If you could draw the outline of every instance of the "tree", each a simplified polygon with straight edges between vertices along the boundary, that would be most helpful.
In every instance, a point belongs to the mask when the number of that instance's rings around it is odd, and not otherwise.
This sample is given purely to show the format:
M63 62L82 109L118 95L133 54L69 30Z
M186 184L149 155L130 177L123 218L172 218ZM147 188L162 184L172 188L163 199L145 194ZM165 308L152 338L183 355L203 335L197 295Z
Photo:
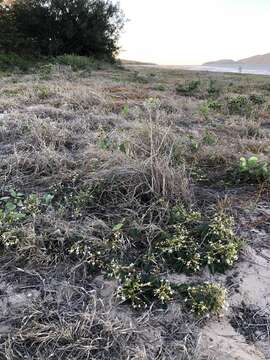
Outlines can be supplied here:
M0 47L6 51L25 52L25 51L42 55L51 55L72 54L113 59L119 49L117 45L120 33L124 24L124 17L118 3L114 4L111 0L15 0L8 5L0 4L0 15L2 19L0 23L3 33L12 30L13 44L7 43L4 39L4 35L0 37ZM20 42L23 37L25 46L20 45L20 49L15 44Z

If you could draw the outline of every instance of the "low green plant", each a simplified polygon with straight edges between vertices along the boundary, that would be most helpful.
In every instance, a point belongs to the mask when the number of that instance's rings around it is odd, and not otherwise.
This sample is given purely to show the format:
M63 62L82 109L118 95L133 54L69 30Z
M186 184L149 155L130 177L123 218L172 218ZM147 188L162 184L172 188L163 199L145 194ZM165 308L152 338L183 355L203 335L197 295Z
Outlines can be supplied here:
M160 107L161 103L160 99L157 97L149 97L151 98L147 98L144 102L144 107L148 110L150 111L158 109Z
M265 99L263 96L264 95L255 94L251 94L249 97L250 102L256 105L260 105L264 104L266 100Z
M16 247L24 236L20 228L20 224L22 224L29 218L34 217L45 209L50 205L54 195L47 193L41 195L34 193L27 195L23 194L12 189L5 193L0 199L0 243L7 249Z
M154 290L154 295L157 299L157 300L161 302L162 304L167 303L173 298L174 293L171 285L169 281L167 280L162 279L159 284Z
M100 126L98 133L98 138L97 136L98 141L97 141L100 148L104 150L109 150L112 144L112 143L107 132L101 127Z
M208 120L210 111L209 110L208 104L206 103L202 104L199 108L200 114L203 116L204 120Z
M241 240L237 237L234 231L235 224L233 218L223 213L218 213L209 221L203 220L202 216L199 212L187 210L182 205L172 208L170 222L176 224L170 231L170 235L165 238L162 242L157 244L158 250L162 255L167 263L176 270L182 272L190 273L200 271L204 266L208 266L212 272L218 271L223 272L227 268L232 266L238 258L238 254L241 248L242 244Z
M208 99L207 104L208 108L214 111L220 111L222 109L222 105L218 100Z
M226 291L221 285L213 283L204 283L206 284L194 285L182 285L178 290L184 298L186 306L189 310L197 316L203 316L211 314L219 315L223 311L226 305Z
M199 148L200 150L200 145L201 145L198 139L196 138L191 134L190 133L188 137L190 149L193 152L198 152Z
M223 271L227 268L232 266L238 258L238 254L241 247L241 242L234 232L234 219L222 213L216 215L211 222L208 227L205 237L205 260L212 272L219 271Z
M217 144L217 138L215 134L206 129L204 132L203 138L202 139L202 143L206 145L213 145Z
M51 63L50 63L39 66L39 70L40 78L43 80L49 80L52 74L55 69L55 65Z
M233 97L227 99L227 105L229 114L232 115L250 116L252 109L251 102L250 102L248 97L240 95L239 96Z
M212 79L211 78L208 85L207 92L209 97L214 98L219 96L221 91L219 86L218 88L218 86L216 81Z
M117 295L122 301L131 303L131 304L134 309L146 308L149 302L149 298L152 294L151 282L144 282L139 274L134 274L136 275L126 276L123 282L119 286L117 290Z
M49 88L43 85L39 85L34 87L34 90L40 100L44 100L48 98L49 98L50 94L50 92Z
M76 71L83 70L91 70L96 67L96 61L94 58L85 56L81 56L73 54L66 54L56 57L56 60L55 58L56 63L68 66L71 66L72 70Z
M7 250L13 249L15 250L21 241L24 234L19 230L15 229L6 230L8 229L0 231L0 235L1 245Z
M238 169L241 176L247 180L256 181L256 182L263 181L269 179L270 173L269 168L269 164L268 162L264 160L260 160L257 156L252 156L248 158L242 157L240 159L239 167Z
M184 205L180 204L173 207L172 208L170 212L170 223L173 224L183 223L184 224L192 222L201 220L202 216L200 212L192 210L193 209L187 209Z
M101 250L95 249L91 243L87 243L82 241L83 242L76 242L72 244L68 251L69 254L81 260L83 260L88 264L90 265L92 269L96 271L102 269L105 265L102 254Z
M46 207L50 205L53 198L53 195L46 193L42 196L38 194L34 193L27 195L27 196L22 193L16 191L12 189L0 198L0 225L7 224L13 224L25 220L28 216L39 213L43 207Z
M199 246L196 241L192 236L184 225L175 225L173 231L174 229L174 234L163 241L158 245L156 250L164 259L167 264L172 267L179 272L193 273L197 272L201 269L202 261Z
M183 84L177 84L176 87L176 92L179 94L186 96L191 96L195 94L199 89L201 83L200 80L190 80L192 81L187 81Z
M170 282L164 279L160 279L157 274L153 275L149 273L143 273L137 269L133 263L126 265L122 265L117 261L113 260L110 264L110 269L109 276L118 279L119 285L116 292L117 297L121 299L121 301L129 303L135 309L147 308L150 304L155 303L163 305L169 302L173 298L174 292L170 283Z
M162 84L156 84L153 88L154 90L159 91L166 91L166 86Z
M128 116L130 109L129 110L129 105L127 104L125 104L122 109L121 112L123 116Z
M24 194L17 192L13 190L9 190L11 191L4 196L0 198L0 224L13 224L20 221L25 219L27 215L26 214L24 210Z

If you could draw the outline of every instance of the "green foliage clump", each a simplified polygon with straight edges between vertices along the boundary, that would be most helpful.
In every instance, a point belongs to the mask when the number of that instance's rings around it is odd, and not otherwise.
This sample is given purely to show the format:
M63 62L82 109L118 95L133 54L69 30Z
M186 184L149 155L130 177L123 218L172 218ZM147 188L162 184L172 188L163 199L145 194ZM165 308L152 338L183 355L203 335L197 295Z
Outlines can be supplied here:
M152 296L151 282L144 282L139 274L133 274L135 275L127 276L118 288L117 295L122 301L131 303L132 307L136 309L137 308L147 307L149 300Z
M21 231L16 228L30 217L34 217L50 205L53 198L51 194L47 193L41 196L35 193L30 194L26 197L23 193L17 192L15 190L11 190L0 198L0 243L6 248L12 248L18 244L20 238Z
M184 223L184 224L200 220L202 216L200 212L192 210L193 209L186 209L186 207L181 204L173 207L172 208L170 212L170 222L173 224L180 223Z
M75 71L82 70L90 70L94 69L97 65L97 61L92 57L83 56L79 56L74 54L64 54L66 55L57 56L55 60L57 62L56 63L64 65L69 66Z
M121 112L122 115L124 116L128 116L130 111L129 106L128 104L125 104L122 109Z
M264 104L266 100L265 99L263 96L264 95L255 94L251 94L249 97L250 102L256 105L260 105Z
M154 302L164 304L170 301L173 297L174 293L171 285L168 280L160 279L155 275L144 272L138 271L133 263L126 266L121 265L117 262L113 260L110 264L110 269L109 276L113 277L118 280L119 284L116 293L117 297L121 299L121 301L129 303L135 309L145 308Z
M207 90L208 96L212 98L215 98L219 96L221 91L220 86L219 88L215 80L211 79L210 78L209 84Z
M202 139L202 143L206 145L215 145L217 142L217 138L215 134L206 129L204 132L204 134Z
M178 290L185 298L185 302L188 309L196 315L201 316L209 315L211 313L216 315L220 314L225 307L226 303L226 291L221 285L213 283L206 283L199 285L182 285Z
M240 160L238 171L240 175L244 180L257 182L264 181L268 179L269 179L270 173L269 168L269 164L268 162L264 160L260 160L259 158L255 156L248 157L250 158L241 157Z
M43 80L49 80L50 78L50 77L55 69L55 65L51 63L46 63L48 64L40 65L39 70L40 78Z
M214 111L220 111L222 107L222 105L218 100L208 99L207 104L208 108Z
M65 243L65 254L70 257L71 261L81 261L93 274L102 271L109 276L116 279L119 285L117 295L122 301L131 304L134 309L142 309L153 304L163 306L176 296L174 285L163 279L165 271L172 270L181 273L194 274L208 265L212 271L223 271L237 260L238 253L241 245L234 233L234 224L232 218L219 213L209 220L204 218L200 212L188 208L180 203L169 210L166 224L163 229L156 227L141 227L124 219L103 230L90 238L83 236L68 237ZM90 209L96 207L96 198L95 187L91 186L65 195L69 218L80 217L88 214ZM25 197L21 194L13 194L15 199L16 209L11 205L7 205L5 211L17 211L17 202L19 209L23 206L23 219L41 211L43 207L51 202L53 196L48 193L46 198L41 198L35 194ZM20 240L20 235L16 233L6 233L6 227L2 233L2 244L7 248L16 248ZM206 308L194 304L194 312L201 314ZM58 205L57 194L53 204ZM10 197L2 200L7 203L10 201ZM207 305L210 312L212 307ZM7 230L13 230L10 226Z
M204 266L208 266L212 272L219 271L223 272L226 268L231 267L238 258L238 254L242 244L240 240L234 233L234 223L233 218L222 213L218 213L209 221L203 221L201 213L193 211L189 211L179 205L172 210L171 221L174 225L168 229L166 238L156 243L155 253L158 259L159 253L163 262L178 272L193 273L200 271Z
M34 90L37 96L40 100L44 100L48 98L49 98L50 94L50 92L49 88L43 85L38 85L34 87Z
M199 109L200 113L206 121L207 119L208 121L209 113L210 111L208 110L210 110L207 103L205 103L201 105Z
M195 94L199 89L200 84L201 84L200 80L190 80L192 81L187 81L183 84L177 84L176 88L176 92L184 96L191 96Z
M171 284L170 285L169 281L162 279L154 290L154 294L157 299L163 304L169 302L172 298L174 294Z
M232 217L227 216L224 214L217 214L211 222L208 227L205 240L206 240L206 246L205 259L208 265L212 271L220 270L222 271L228 267L232 266L238 258L238 254L241 246L241 242L236 236L234 232L234 221Z
M230 115L237 115L246 116L250 116L252 109L251 103L248 98L248 97L240 95L239 96L228 98L227 103L228 111Z
M85 262L91 266L92 270L96 271L102 269L104 266L104 262L102 258L102 252L96 248L94 248L93 244L89 243L81 242L76 242L71 245L71 246L68 251L70 255L71 255L81 260L83 259Z
M174 225L174 234L170 237L164 241L159 244L157 249L165 259L166 262L179 272L184 272L193 273L199 271L201 267L201 256L198 244L185 227L180 225Z
M24 56L24 57L18 55L14 53L0 53L0 67L1 71L15 71L17 70L22 72L26 72L32 68L34 63L33 59ZM1 42L0 44L0 50L1 48Z
M11 190L5 195L0 198L0 225L7 224L14 224L21 221L25 220L28 216L39 213L43 207L48 205L51 201L53 196L47 193L40 197L38 194L33 193L26 196L22 193Z

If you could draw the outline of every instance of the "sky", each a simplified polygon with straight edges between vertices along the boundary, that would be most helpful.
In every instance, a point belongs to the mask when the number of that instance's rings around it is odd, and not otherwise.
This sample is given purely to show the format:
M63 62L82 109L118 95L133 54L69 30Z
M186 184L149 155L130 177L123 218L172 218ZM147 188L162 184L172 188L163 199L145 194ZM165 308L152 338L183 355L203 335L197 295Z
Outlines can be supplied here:
M152 62L160 64L177 65L186 65L201 64L207 61L222 59L232 59L237 60L251 56L270 52L270 0L120 0L120 4L128 20L120 41L121 50L120 57L125 59Z

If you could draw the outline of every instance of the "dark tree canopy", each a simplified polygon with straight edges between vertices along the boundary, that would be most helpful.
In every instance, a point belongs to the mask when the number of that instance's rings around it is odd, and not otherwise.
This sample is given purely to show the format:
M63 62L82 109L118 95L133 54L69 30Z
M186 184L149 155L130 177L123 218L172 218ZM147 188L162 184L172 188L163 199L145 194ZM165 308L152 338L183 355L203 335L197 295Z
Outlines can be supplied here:
M117 42L124 23L124 17L118 3L114 3L110 0L15 0L6 5L0 0L0 50L7 52L13 51L20 54L53 55L72 54L88 56L94 56L100 58L113 58L118 50Z

